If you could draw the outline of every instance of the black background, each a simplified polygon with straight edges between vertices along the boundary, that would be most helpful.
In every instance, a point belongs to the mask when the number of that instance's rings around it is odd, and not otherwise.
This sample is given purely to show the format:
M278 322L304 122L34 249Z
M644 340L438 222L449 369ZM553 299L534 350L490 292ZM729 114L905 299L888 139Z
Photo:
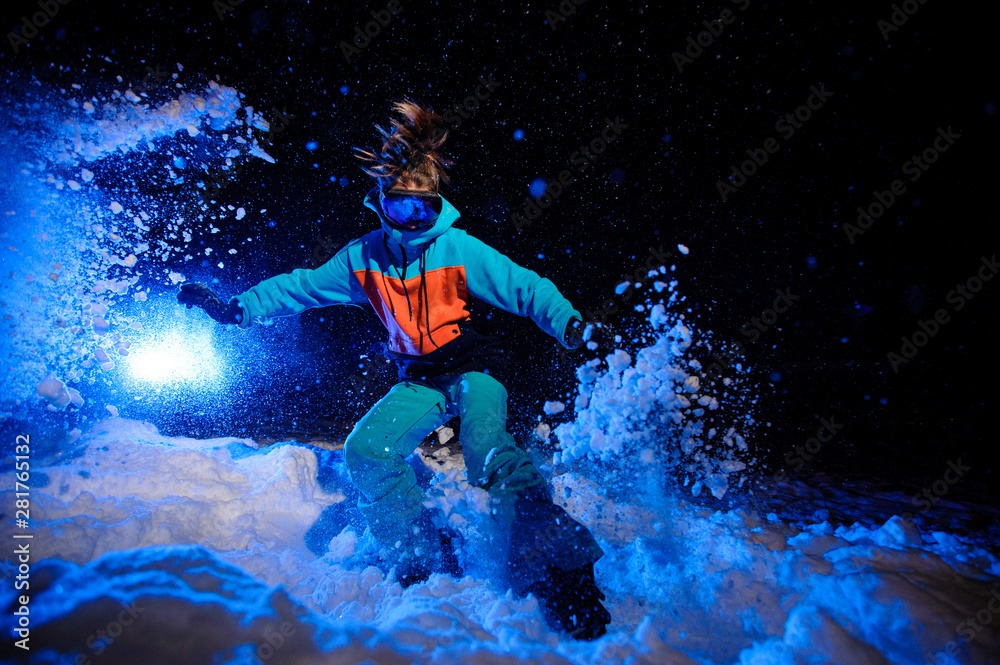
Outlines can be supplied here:
M449 137L447 152L456 162L445 196L463 213L459 226L554 281L580 311L596 309L655 247L689 246L691 255L678 257L676 275L698 327L726 340L748 341L740 328L771 305L776 289L789 289L801 299L746 353L760 386L758 448L774 470L788 451L812 436L822 416L845 426L805 470L916 487L931 486L957 457L974 469L954 491L989 499L997 437L988 394L995 393L997 283L990 282L958 313L945 296L996 252L996 17L951 3L929 0L885 40L877 22L893 14L892 2L750 2L745 12L728 0L700 3L584 2L553 30L545 16L558 2L403 2L400 14L348 64L339 46L386 4L245 1L220 19L210 0L180 5L70 1L16 56L4 40L0 67L63 86L85 75L121 88L114 75L140 82L148 65L182 73L178 81L193 90L211 78L239 89L259 111L285 107L294 117L271 151L278 164L252 160L219 200L245 206L251 214L223 233L258 238L222 276L205 267L197 282L219 278L233 293L306 262L324 242L335 248L375 227L375 215L360 205L371 181L359 171L350 148L374 142L373 124L386 122L391 101L408 95L443 112L473 92L479 76L493 76L501 86ZM370 311L340 308L313 311L257 333L285 359L208 409L190 409L190 401L162 405L162 429L191 434L259 433L319 419L350 426L393 381L393 371L379 362L374 385L360 398L343 389L359 358L384 332ZM520 436L534 423L543 400L566 396L573 385L573 363L560 357L557 345L528 321L482 304L473 311L481 333L502 334L518 370L510 383L512 424ZM517 232L507 217L522 210L532 180L557 176L577 147L599 134L606 118L620 117L628 129L535 223ZM907 192L852 245L841 226L897 178L906 180ZM953 317L914 359L894 373L885 356L943 306ZM725 202L715 183L771 136L781 148ZM737 18L680 73L672 56L728 6ZM900 167L949 126L962 137L913 184ZM829 89L831 98L787 141L774 122L806 101L813 85ZM6 30L37 6L8 2ZM623 326L640 315L625 311L610 317Z

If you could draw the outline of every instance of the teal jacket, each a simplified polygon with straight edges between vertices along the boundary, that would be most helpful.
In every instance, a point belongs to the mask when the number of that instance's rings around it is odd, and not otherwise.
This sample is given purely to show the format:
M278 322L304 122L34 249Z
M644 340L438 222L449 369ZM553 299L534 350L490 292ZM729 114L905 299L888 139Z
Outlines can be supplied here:
M381 221L381 228L346 244L332 259L315 270L300 269L265 280L236 297L244 312L242 327L248 327L253 322L297 314L309 308L340 304L370 304L389 332L388 350L406 359L435 354L470 329L469 297L478 298L509 312L530 317L541 329L565 345L564 334L569 320L582 317L551 281L517 264L499 252L453 225L461 214L442 196L443 209L432 227L411 232L389 226L374 189L365 198L364 205L374 211Z

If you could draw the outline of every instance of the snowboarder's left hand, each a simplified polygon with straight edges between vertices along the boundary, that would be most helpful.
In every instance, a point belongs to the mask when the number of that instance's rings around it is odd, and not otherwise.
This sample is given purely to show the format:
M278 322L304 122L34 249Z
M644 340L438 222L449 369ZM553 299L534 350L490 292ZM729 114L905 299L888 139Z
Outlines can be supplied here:
M198 306L205 310L208 315L216 321L222 324L237 324L241 323L243 316L242 308L235 299L226 304L210 289L206 285L198 283L183 284L177 298L179 303L186 305L189 310L193 306Z
M600 347L606 336L606 331L601 324L595 321L583 321L577 318L573 318L567 325L564 337L567 346L571 349L576 349L588 342L593 341Z
M577 349L585 342L584 335L586 328L585 324L580 319L574 318L568 322L564 335L565 344L571 349Z

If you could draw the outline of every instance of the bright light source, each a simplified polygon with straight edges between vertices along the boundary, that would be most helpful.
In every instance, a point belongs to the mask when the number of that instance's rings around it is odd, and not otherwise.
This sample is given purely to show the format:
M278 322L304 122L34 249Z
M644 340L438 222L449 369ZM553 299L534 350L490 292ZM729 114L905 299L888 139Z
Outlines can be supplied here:
M197 382L216 380L220 377L220 365L219 358L207 336L180 336L175 332L168 335L156 335L152 338L136 345L128 360L129 370L133 378L141 381L158 383Z

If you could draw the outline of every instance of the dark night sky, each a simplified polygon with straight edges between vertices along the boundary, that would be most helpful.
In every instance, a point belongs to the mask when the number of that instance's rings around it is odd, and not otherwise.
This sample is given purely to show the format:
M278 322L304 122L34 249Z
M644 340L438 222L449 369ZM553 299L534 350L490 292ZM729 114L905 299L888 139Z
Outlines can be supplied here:
M675 273L699 326L724 339L748 342L743 325L769 307L778 288L800 297L772 328L746 349L753 376L764 385L759 409L772 464L813 433L821 416L845 423L839 438L812 461L808 470L929 485L959 456L973 468L966 489L977 492L991 482L996 437L987 394L995 391L997 283L989 282L958 312L947 294L997 252L995 190L997 174L995 17L929 0L885 39L878 25L894 12L892 2L829 2L583 3L553 30L545 21L552 2L401 2L402 12L348 64L338 45L387 4L245 1L220 20L210 0L175 6L164 3L104 3L73 0L16 56L5 39L0 68L66 85L86 74L111 85L116 74L138 82L148 65L172 71L182 63L181 83L194 90L210 77L237 88L256 109L286 108L294 117L272 151L278 164L253 161L221 197L283 222L272 230L255 211L225 233L261 239L243 252L236 274L194 276L202 281L218 276L234 293L304 262L325 238L335 248L373 228L374 215L360 206L370 182L357 170L350 148L373 142L372 124L385 122L391 101L408 94L443 111L473 93L479 76L492 76L500 85L449 138L453 183L444 193L463 214L462 228L555 281L580 310L596 309L655 247L689 246ZM312 375L338 374L383 334L376 317L359 309L312 311L272 333L275 339L319 339L263 386L273 397ZM511 355L522 369L509 386L512 415L519 429L540 413L541 400L563 394L571 385L569 363L559 360L557 346L529 322L481 305L475 312L481 332L505 335ZM628 124L621 136L531 225L516 231L507 217L522 210L531 180L556 177L578 146L599 134L607 117ZM360 416L374 398L351 404L330 387L298 394L290 415L287 399L251 398L261 417L310 419L336 410ZM885 356L943 307L952 317L914 359L894 373ZM770 138L778 145L765 164L724 202L715 184ZM898 178L907 189L869 229L850 243L843 228ZM729 7L735 20L680 73L671 55ZM950 127L960 138L914 181L904 165ZM813 86L830 94L790 137L775 122L807 101ZM36 3L17 1L6 12L8 30ZM224 411L242 423L251 406L235 400ZM623 325L636 313L615 313L610 316ZM386 369L378 390L392 379Z

